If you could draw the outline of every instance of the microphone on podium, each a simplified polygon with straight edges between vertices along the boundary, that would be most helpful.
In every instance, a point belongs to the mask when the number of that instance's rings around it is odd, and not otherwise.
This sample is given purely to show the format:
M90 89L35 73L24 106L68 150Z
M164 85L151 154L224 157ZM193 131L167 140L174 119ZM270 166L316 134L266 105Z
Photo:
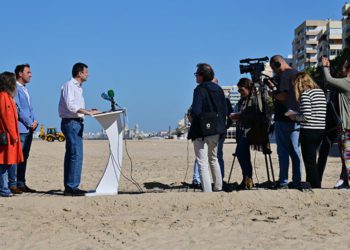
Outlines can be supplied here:
M107 93L105 92L104 91L101 95L101 97L105 100L111 101L111 99Z
M116 103L114 99L114 91L112 90L108 90L107 93L105 92L104 91L101 95L102 98L111 102L111 111L116 111Z
M114 91L112 90L108 90L108 92L107 92L109 97L112 99L114 98Z

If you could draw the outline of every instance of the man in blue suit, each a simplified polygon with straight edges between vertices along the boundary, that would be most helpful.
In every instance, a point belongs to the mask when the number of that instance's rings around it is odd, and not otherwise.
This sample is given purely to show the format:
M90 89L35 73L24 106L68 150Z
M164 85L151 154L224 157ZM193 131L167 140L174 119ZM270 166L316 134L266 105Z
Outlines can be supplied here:
M17 165L17 170L14 165L9 172L9 187L12 193L17 194L24 192L37 192L26 185L26 181L25 177L26 171L27 159L28 159L33 137L33 133L38 126L38 122L35 117L34 114L29 93L26 87L26 84L29 83L32 76L29 63L16 66L15 72L17 83L17 92L15 96L15 101L18 109L20 137L24 158L24 162Z

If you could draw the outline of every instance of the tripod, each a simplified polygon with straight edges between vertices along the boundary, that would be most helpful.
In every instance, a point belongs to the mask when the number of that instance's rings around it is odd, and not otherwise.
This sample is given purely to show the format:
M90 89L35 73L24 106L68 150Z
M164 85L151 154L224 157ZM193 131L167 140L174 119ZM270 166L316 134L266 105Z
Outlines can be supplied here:
M271 189L272 189L276 188L276 184L274 172L272 162L271 156L272 152L270 148L270 144L269 142L265 145L267 146L263 148L262 153L264 154L265 164L268 182L267 180L267 187ZM228 180L227 184L231 183L230 182L233 171L234 165L237 155L237 146L236 149L235 153L232 153L233 159L232 163ZM271 181L270 174L272 178L272 183Z

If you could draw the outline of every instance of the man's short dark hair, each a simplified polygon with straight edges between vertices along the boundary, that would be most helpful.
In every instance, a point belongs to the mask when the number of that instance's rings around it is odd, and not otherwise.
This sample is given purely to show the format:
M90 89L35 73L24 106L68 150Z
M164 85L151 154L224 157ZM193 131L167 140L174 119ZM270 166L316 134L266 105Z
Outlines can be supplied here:
M72 76L74 79L77 75L78 76L79 73L84 71L84 68L88 68L88 66L86 64L79 62L75 64L74 65L72 69Z
M20 64L22 65L17 65L15 69L15 74L17 79L19 77L19 73L22 73L26 67L30 68L30 65L28 64Z
M214 71L210 65L206 63L201 63L197 64L197 69L196 73L204 78L203 79L204 82L211 81L213 80L215 75Z
M11 95L13 94L16 89L16 80L15 75L14 73L5 71L6 72L1 73L0 76L0 92L4 92L3 91L7 92Z

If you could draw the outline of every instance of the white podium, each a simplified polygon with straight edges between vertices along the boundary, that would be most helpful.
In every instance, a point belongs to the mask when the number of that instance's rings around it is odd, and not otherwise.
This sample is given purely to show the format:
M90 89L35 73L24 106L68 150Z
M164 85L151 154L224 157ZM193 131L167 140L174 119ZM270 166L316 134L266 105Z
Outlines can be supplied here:
M86 196L107 195L114 195L118 194L118 189L121 170L122 165L123 151L123 132L125 127L125 123L122 118L125 114L125 109L119 109L114 111L97 114L92 116L99 122L102 127L106 132L109 142L109 147L110 153L108 162L102 177L97 186L95 191L87 193Z

